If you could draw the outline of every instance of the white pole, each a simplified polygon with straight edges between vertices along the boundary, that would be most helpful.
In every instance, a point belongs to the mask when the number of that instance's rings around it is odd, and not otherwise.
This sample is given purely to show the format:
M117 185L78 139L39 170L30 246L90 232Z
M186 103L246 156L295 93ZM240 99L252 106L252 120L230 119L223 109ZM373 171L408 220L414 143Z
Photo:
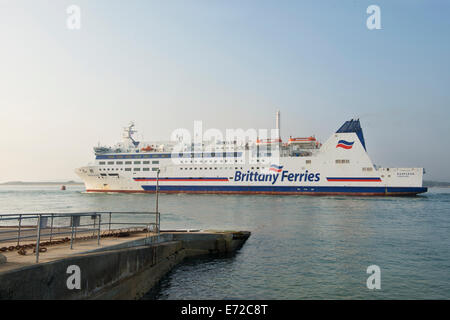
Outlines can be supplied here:
M280 113L279 109L276 113L276 126L278 137L278 139L281 139L280 128Z
M156 188L156 224L157 231L158 235L160 233L159 226L159 207L158 209L159 203L159 178L160 170L159 167L157 171Z

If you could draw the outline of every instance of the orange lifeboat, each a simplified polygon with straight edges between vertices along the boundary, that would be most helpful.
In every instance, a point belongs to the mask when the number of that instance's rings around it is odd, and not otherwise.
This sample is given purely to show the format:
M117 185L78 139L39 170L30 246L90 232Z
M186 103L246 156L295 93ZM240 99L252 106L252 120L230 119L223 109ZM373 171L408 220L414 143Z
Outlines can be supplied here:
M311 136L312 137L304 137L294 138L290 138L288 141L288 143L303 142L312 142L316 141L316 138Z
M141 148L141 151L146 152L154 151L152 150L154 149L150 146L145 146L147 147Z
M280 139L257 139L256 143L259 144L267 144L280 143L283 141Z

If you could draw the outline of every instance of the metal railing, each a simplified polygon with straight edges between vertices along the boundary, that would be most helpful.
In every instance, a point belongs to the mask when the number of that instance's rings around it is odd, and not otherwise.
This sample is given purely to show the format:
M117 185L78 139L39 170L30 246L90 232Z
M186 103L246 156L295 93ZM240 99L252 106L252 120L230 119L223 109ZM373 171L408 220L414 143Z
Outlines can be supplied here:
M110 233L115 230L121 230L125 225L129 230L132 228L143 228L147 233L154 232L159 234L160 230L160 212L111 212L92 212L70 213L33 213L11 214L0 214L0 252L8 250L11 251L17 249L19 252L25 248L33 248L36 256L36 263L39 262L39 253L44 251L42 245L48 245L61 242L70 241L70 248L73 249L74 242L77 238L77 234L83 234L84 238L97 239L97 245L100 245L101 232L106 231ZM55 240L55 238L65 236L62 240ZM2 243L10 246L2 247ZM21 243L27 243L24 247ZM44 244L42 240L47 240Z

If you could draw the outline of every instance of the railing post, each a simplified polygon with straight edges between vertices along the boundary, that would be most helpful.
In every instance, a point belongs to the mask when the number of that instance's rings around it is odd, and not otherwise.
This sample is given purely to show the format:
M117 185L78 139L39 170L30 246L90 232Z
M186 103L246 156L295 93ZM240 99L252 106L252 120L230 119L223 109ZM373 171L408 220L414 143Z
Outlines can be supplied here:
M79 222L81 219L81 217L79 221L78 219L79 218L75 219L74 220L74 226L75 224L74 228L74 232L75 230L74 235L74 240L76 240L77 230L77 226L78 228L77 224L81 223Z
M111 229L111 217L112 213L110 211L109 213L109 228L108 230L110 233Z
M98 217L96 213L94 216L91 216L91 220L93 220L93 229L92 227L93 231L93 236L95 235L96 223L97 217Z
M50 236L50 240L49 238L50 244L52 240L53 224L54 219L54 215L52 212L51 217L51 227L50 230L51 228Z
M101 224L101 214L99 214L98 217L99 221L98 226L98 233L97 237L98 247L100 244L100 240Z
M156 188L156 212L158 212L159 198L159 177L160 171L159 167L157 171Z
M158 212L156 213L157 219L157 225L156 223L157 233L159 236L160 232L160 213Z
M157 171L156 188L156 215L155 220L156 218L155 224L157 225L155 225L157 229L157 234L159 234L159 177L160 171L159 167Z
M70 249L73 249L73 244L74 228L74 217L72 214L71 219L71 236Z
M37 235L37 239L35 248L36 252L36 263L40 262L39 261L39 255L40 243L41 225L41 215L38 216Z
M20 244L20 240L21 228L21 224L22 216L20 213L19 218L18 234L17 241L17 246L21 245Z

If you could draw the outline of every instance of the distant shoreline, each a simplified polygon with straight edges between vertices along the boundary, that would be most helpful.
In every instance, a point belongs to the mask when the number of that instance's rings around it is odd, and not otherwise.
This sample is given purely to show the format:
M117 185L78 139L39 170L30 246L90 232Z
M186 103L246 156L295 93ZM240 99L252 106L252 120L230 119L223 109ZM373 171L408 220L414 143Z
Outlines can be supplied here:
M72 181L71 179L71 181L67 181L57 182L52 181L48 182L44 181L38 182L40 181L34 182L14 181L12 181L0 183L0 185L83 185L83 182Z
M20 181L12 181L0 183L0 185L82 185L85 183L77 181L70 180L68 181L57 182L55 181L36 181L32 182ZM446 182L430 181L424 180L423 185L424 187L428 187L430 188L435 187L446 188L450 188L450 182Z
M425 185L424 187L431 188L450 188L450 186L442 186L438 185L428 186Z
M432 181L424 180L423 182L423 186L426 187L434 187L449 188L450 186L450 182L446 182Z

